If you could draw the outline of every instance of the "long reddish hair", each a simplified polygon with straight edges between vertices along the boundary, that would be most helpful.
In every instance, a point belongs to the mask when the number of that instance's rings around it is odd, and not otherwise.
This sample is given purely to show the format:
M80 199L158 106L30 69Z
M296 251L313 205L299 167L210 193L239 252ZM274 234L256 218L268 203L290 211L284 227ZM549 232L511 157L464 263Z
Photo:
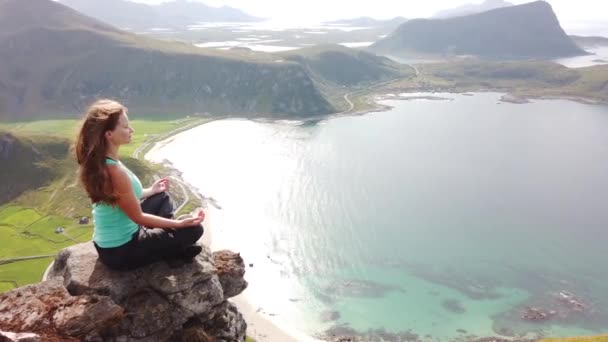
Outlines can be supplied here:
M80 179L89 197L94 204L100 202L114 205L118 199L106 167L105 162L108 145L105 135L106 132L115 129L119 121L120 115L126 114L127 110L124 106L115 101L105 99L97 101L90 106L86 112L74 146L75 155L79 166L79 171Z

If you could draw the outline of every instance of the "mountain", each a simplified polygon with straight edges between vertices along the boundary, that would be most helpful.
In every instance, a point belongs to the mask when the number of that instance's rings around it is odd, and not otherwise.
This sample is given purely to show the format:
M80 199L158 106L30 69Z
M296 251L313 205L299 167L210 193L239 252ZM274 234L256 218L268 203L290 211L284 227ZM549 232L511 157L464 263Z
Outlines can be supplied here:
M82 13L119 27L126 27L134 29L163 28L182 28L198 22L243 22L258 21L262 19L247 14L237 9L225 6L221 7L212 7L196 1L177 0L170 2L164 2L159 5L149 5L123 0L58 0L62 3Z
M370 48L384 53L399 54L409 52L450 55L474 55L491 58L519 59L524 58L549 58L582 55L587 53L580 48L566 35L550 5L542 0L531 3L503 8L466 16L443 19L421 19L411 20L401 25L389 36L373 44Z
M577 44L582 48L586 47L603 46L608 46L608 39L607 37L595 36L583 36L571 35L570 38Z
M276 116L295 115L299 116L332 113L334 108L317 88L303 66L292 62L277 62L273 55L248 52L233 52L199 48L183 43L161 41L124 32L82 15L63 5L49 0L0 0L0 119L26 119L44 116L62 117L73 116L93 100L102 97L118 98L132 108L133 115L147 115L188 114L198 112L227 113L246 115L265 113Z
M313 50L325 62L318 64L312 53L307 53L311 59L301 59L241 49L227 51L199 48L187 43L163 41L122 31L81 14L59 3L48 0L0 0L0 120L21 120L43 118L75 117L95 99L104 97L115 98L127 105L133 116L175 116L196 113L226 114L244 116L305 117L334 113L336 109L331 99L345 87L364 85L371 81L400 77L404 73L400 66L383 58L343 47L324 47ZM341 71L324 67L326 62Z
M468 15L487 11L500 8L513 6L515 4L502 0L486 0L480 4L467 4L454 8L450 9L442 10L433 15L432 18L437 18L437 19L453 17Z
M324 24L333 25L340 25L353 26L368 27L391 26L398 26L408 20L403 17L396 17L392 19L386 20L380 20L369 17L357 17L359 18L346 19L324 22Z
M287 60L299 63L304 66L317 82L325 85L334 86L352 86L365 83L376 83L400 77L411 76L416 75L412 68L395 62L385 57L377 56L366 51L351 49L336 44L334 45L323 45L284 52L280 54Z

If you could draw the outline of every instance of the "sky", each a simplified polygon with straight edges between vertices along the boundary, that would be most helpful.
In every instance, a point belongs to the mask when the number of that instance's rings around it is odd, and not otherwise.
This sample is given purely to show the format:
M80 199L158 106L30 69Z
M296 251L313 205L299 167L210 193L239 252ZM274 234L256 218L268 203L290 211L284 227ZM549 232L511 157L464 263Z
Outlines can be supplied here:
M427 17L439 10L456 7L468 3L479 3L483 0L426 0L422 1L374 0L285 0L190 0L192 1L200 1L208 5L215 6L226 5L240 9L252 15L279 20L295 20L303 22L311 22L369 16L379 19L385 19L400 16L411 18ZM548 0L562 22L572 23L577 22L608 22L608 1L602 0ZM166 0L130 0L151 4L157 4ZM530 0L511 0L512 3L519 4L530 2Z

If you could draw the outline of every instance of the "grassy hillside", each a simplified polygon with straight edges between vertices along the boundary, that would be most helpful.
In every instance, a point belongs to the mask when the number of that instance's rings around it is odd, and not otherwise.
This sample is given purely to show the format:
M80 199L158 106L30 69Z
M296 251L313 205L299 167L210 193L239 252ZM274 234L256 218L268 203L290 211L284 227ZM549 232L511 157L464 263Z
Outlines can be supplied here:
M246 51L225 52L212 49L202 49L183 43L161 41L126 33L84 16L69 8L50 0L0 0L0 119L20 120L41 117L59 117L65 113L78 113L87 104L100 97L119 98L132 108L132 114L140 111L160 115L180 115L200 112L227 113L242 115L306 116L332 113L334 108L317 88L303 66L288 61L278 62L271 55Z
M573 83L581 77L580 73L575 69L571 69L555 63L540 61L502 62L496 62L473 60L445 63L427 64L419 67L426 73L442 79L462 85L480 83L485 83L490 87L497 88L523 85L527 85L531 87L558 87Z
M524 97L561 97L602 102L608 102L608 65L602 65L585 68L573 69L551 62L538 61L493 62L474 59L417 65L420 75L413 79L389 84L383 91L389 92L402 91L452 91L456 92L489 90L505 92Z
M503 58L514 59L536 57L541 58L580 55L585 53L564 32L550 5L542 0L521 5L496 9L482 13L445 19L437 19L433 20L421 19L411 20L401 25L394 33L372 45L372 49L393 53L403 53L409 51L434 54L449 55L474 55L495 58Z
M293 61L303 65L314 75L316 79L328 84L339 86L351 86L369 83L375 83L399 77L413 76L415 74L412 68L395 62L387 58L375 55L366 51L350 49L339 45L320 45L313 47L285 52L281 54L286 60Z
M62 173L62 162L66 157L69 143L64 139L42 136L22 136L0 131L0 162L2 166L2 180L0 188L0 204L10 201L27 191L31 189L35 189L48 183Z
M52 260L52 256L61 249L75 243L89 241L92 235L92 224L81 225L77 222L80 217L92 215L88 199L80 184L76 173L77 165L68 151L69 144L78 126L77 120L55 120L47 121L8 123L0 123L0 137L10 136L12 149L5 149L7 143L0 143L0 156L3 167L7 166L9 171L0 173L0 194L5 195L0 202L0 292L30 283L38 282L44 270ZM144 185L150 185L154 174L168 172L159 166L131 158L134 149L146 140L158 137L191 124L200 123L201 119L193 118L170 121L149 121L133 120L131 123L135 130L132 143L121 150L121 160L140 177ZM182 196L176 185L171 193L179 204ZM55 232L56 227L63 227L64 231L60 234ZM20 185L19 191L15 191L15 183Z
M575 96L596 98L603 101L608 102L608 65L600 65L578 69L580 76L576 81L563 88Z

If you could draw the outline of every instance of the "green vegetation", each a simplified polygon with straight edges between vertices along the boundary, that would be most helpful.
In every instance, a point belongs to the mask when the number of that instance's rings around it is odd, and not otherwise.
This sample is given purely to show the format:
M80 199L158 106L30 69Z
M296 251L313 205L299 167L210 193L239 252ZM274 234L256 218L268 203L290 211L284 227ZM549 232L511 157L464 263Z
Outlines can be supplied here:
M39 282L45 270L53 259L52 257L22 261L6 264L0 266L0 289L4 288L6 290L30 284Z
M3 161L3 172L0 182L6 189L2 194L11 193L0 201L0 292L19 286L40 281L40 277L52 258L47 256L40 259L10 261L15 258L53 255L63 248L81 242L89 241L92 234L92 224L80 225L77 220L84 216L90 216L91 210L88 199L79 183L76 174L77 165L68 150L79 124L78 120L47 120L0 124L0 142L5 137L10 137L10 152ZM152 121L148 120L131 120L134 130L133 143L120 150L123 162L139 176L144 184L151 184L153 175L171 173L170 169L130 157L135 149L150 140L161 139L172 132L204 122L202 118L186 118L177 120ZM181 213L191 210L201 205L194 194L190 193L191 199ZM179 187L174 185L172 194L178 203L185 199ZM24 185L18 192L10 191L17 180ZM57 227L63 228L63 232L55 233Z
M285 52L281 54L286 59L304 65L317 81L325 85L336 86L357 86L384 81L391 79L410 77L415 74L411 67L397 63L387 58L375 55L365 51L349 49L340 45L320 45L312 47L291 51Z
M78 242L84 242L89 240L92 232L92 225L78 225L77 221L55 215L48 215L42 216L32 208L11 205L0 207L0 260L6 260L14 258L54 254L61 249ZM64 227L64 232L59 234L54 232L57 227Z
M33 0L26 3L20 0L0 1L0 58L7 63L0 64L0 118L17 121L46 118L68 118L80 111L96 98L117 96L129 106L133 112L146 112L149 118L153 116L166 118L168 113L178 118L192 113L227 113L248 116L258 115L295 116L328 114L335 111L303 66L289 61L277 62L274 55L237 49L228 51L198 48L188 43L163 41L122 31L87 17L50 0ZM32 46L36 46L36 53L31 53ZM42 18L37 13L46 13Z
M493 91L506 92L523 98L555 97L568 98L577 100L595 102L608 102L608 65L602 65L584 68L572 69L555 63L542 61L529 61L495 62L470 58L468 59L417 65L420 74L415 78L394 82L383 88L383 92L426 91L465 92L470 91Z

